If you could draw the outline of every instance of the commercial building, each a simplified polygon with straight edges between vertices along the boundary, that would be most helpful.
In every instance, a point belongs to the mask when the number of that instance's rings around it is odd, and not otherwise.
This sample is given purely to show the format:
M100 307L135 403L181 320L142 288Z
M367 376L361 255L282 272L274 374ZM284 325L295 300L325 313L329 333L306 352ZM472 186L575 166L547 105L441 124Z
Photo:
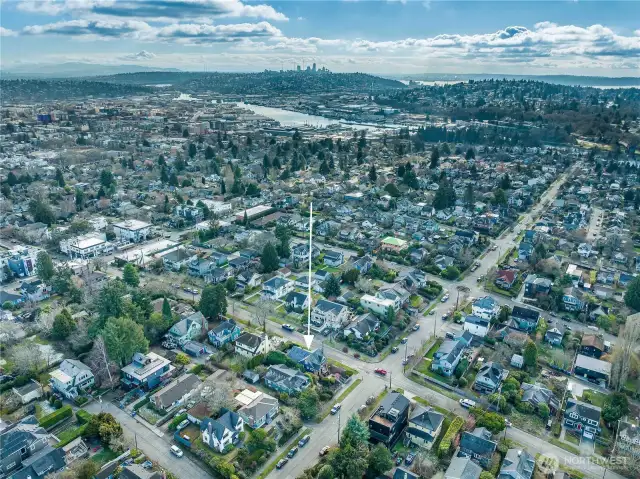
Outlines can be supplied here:
M114 224L113 227L114 233L117 239L124 241L137 243L145 240L151 235L151 224L137 220L127 220L122 222Z

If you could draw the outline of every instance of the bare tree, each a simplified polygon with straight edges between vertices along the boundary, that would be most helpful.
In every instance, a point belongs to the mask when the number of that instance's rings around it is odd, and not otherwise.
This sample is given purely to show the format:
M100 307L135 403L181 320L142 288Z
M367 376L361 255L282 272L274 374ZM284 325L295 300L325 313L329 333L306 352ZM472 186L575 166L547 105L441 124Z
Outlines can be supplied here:
M200 386L198 392L195 396L199 393L201 399L212 412L216 413L222 408L227 408L231 406L233 401L232 390L232 385L228 382L222 381L218 378L212 378L204 381Z
M268 332L267 331L267 322L270 315L272 313L273 305L270 301L264 299L260 299L255 303L253 311L253 319L257 325L263 329L264 333Z
M41 309L38 315L37 323L40 330L43 334L47 335L51 330L53 326L55 315L51 305L44 305Z
M437 469L433 462L427 458L426 454L418 453L414 460L413 472L414 472L421 477L432 477L436 474Z
M100 387L113 387L118 383L119 373L119 369L116 363L108 359L106 347L102 337L98 336L94 341L93 346L85 361L92 371Z
M14 364L14 371L22 375L38 371L42 365L43 358L41 349L28 341L26 341L13 347L11 351L11 357Z
M12 344L16 341L21 334L21 329L20 325L12 321L0 321L0 343L4 346Z
M616 391L620 391L624 386L628 377L634 352L640 341L640 313L635 314L627 317L626 323L618 337L618 342L613 352L611 378L611 386Z
M373 285L371 281L361 277L356 281L355 286L358 290L364 293L368 294L372 292L373 290Z

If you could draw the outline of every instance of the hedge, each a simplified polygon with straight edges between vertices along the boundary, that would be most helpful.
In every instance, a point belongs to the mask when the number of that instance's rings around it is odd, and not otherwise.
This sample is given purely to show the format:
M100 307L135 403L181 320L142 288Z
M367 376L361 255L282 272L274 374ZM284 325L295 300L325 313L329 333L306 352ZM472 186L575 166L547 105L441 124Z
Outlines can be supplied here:
M449 452L453 440L463 425L465 420L460 416L456 416L451 423L440 443L438 451L438 455L441 457L445 456Z
M64 431L57 436L60 441L54 446L58 448L65 446L74 440L81 436L83 436L88 425L86 423L76 428Z
M88 398L85 396L78 396L74 399L74 402L77 406L81 406L88 402Z
M71 406L67 405L57 410L50 414L43 417L39 420L39 425L46 429L51 427L55 425L61 421L67 418L72 416L73 412Z
M133 406L133 410L136 411L137 411L141 408L146 405L150 402L150 398L148 395L146 398L140 401Z
M172 431L177 429L178 425L187 418L187 414L183 413L178 415L173 419L168 427L168 429Z
M200 373L204 369L204 365L202 364L196 364L190 371L190 373L196 375Z
M93 415L82 409L79 409L76 413L76 418L78 423L81 424L85 424L89 422L93 416Z

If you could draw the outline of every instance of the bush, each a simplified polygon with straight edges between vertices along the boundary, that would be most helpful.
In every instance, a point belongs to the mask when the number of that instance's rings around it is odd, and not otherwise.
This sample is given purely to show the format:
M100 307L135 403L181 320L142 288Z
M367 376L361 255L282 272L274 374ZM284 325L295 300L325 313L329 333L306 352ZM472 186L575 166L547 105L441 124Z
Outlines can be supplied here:
M88 398L84 396L79 396L74 399L74 403L78 406L82 406L84 404L88 402Z
M468 383L467 379L465 377L461 377L458 381L458 386L462 388L466 387Z
M57 409L58 409L62 408L63 404L61 400L58 399L54 401L54 405L53 406Z
M440 443L438 451L438 455L442 457L446 456L449 452L453 440L456 436L464 423L464 419L460 416L456 416L451 423Z
M82 409L79 409L76 413L76 418L78 423L80 424L84 424L88 423L91 419L93 415Z
M558 422L557 422L552 425L552 431L553 435L557 438L560 437L562 428L560 423Z
M137 403L133 406L133 410L136 411L148 404L149 404L150 400L150 399L147 395L147 397Z
M43 417L39 420L39 425L45 429L50 428L55 425L67 418L72 416L73 412L71 406L64 406L55 411L50 414Z
M202 364L197 364L191 369L190 373L196 375L202 372L204 368L204 365Z
M179 424L186 419L187 419L187 415L188 414L185 413L178 415L173 419L168 427L168 429L172 431L176 430Z

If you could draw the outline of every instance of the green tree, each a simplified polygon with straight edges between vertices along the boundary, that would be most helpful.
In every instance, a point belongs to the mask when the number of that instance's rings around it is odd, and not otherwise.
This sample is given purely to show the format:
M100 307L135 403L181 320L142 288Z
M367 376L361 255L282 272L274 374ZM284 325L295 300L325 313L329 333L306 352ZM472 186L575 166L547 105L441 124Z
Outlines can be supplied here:
M261 264L264 272L269 273L275 271L279 268L279 263L278 254L275 248L271 242L267 242L264 247L262 252L261 259Z
M495 479L495 476L489 472L487 471L482 471L480 474L479 479Z
M386 311L384 321L386 324L391 325L395 322L396 318L396 314L393 308L394 307L389 306Z
M466 153L465 156L466 160L476 159L475 158L475 152L473 148L469 148Z
M332 454L329 461L335 472L337 478L345 479L352 478L361 478L365 472L368 466L368 450L366 446L362 446L355 448L350 445L346 445L345 447L341 447Z
M368 470L371 477L378 477L382 476L394 466L393 458L389 449L379 442L370 452L368 460Z
M290 231L288 227L284 225L278 224L275 230L275 235L278 240L277 250L278 254L281 258L288 258L291 254L290 247L290 243L289 245L291 235Z
M340 296L341 290L340 284L338 278L331 273L327 279L325 287L323 293L326 298L335 297Z
M326 160L323 160L319 168L319 173L322 175L327 175L330 173L330 169L328 164Z
M501 179L500 184L500 188L503 190L507 190L511 189L511 181L509 176L506 172Z
M195 143L190 143L188 149L188 153L189 157L193 159L196 156L197 152L197 148Z
M371 182L374 183L377 181L377 174L376 170L375 165L372 164L368 174L368 177Z
M321 467L318 473L317 479L335 479L335 474L333 469L330 464L325 464L325 465Z
M494 205L506 205L507 203L507 199L506 194L504 190L499 188L494 193L494 195L492 200Z
M73 272L70 268L66 267L59 267L55 272L54 276L51 278L50 283L53 290L60 295L64 295L70 292L74 287L72 279Z
M35 222L40 222L46 224L50 226L56 222L56 217L48 203L46 203L43 199L39 198L30 201L29 206L29 213L32 215Z
M460 272L458 268L455 266L451 265L446 268L441 272L441 276L446 279L450 280L454 280L458 278L460 276Z
M469 184L465 187L464 198L464 202L467 207L471 207L473 206L475 202L474 189L474 185L473 184Z
M102 170L100 176L100 183L105 189L106 190L110 189L115 183L115 179L112 172L108 170Z
M104 412L102 412L96 415L93 415L87 424L84 435L91 437L98 437L104 444L108 444L113 439L122 436L122 428L112 414Z
M353 285L356 283L359 277L359 271L355 268L351 268L343 273L342 276L342 281L345 283Z
M523 356L524 360L524 364L528 367L534 369L537 367L537 359L538 353L536 344L533 341L529 340L525 346Z
M429 169L434 169L438 167L440 155L438 149L434 146L431 153Z
M405 173L403 177L403 182L409 187L413 189L419 189L419 183L416 175L413 169L406 169Z
M199 306L200 312L207 318L217 318L221 315L226 314L227 308L227 304L226 291L224 285L220 284L214 285L216 286L210 285L206 286L203 291L200 299Z
M4 198L10 199L11 197L11 188L9 184L7 183L2 183L0 186L0 192L6 197Z
M627 288L627 290L624 296L624 300L626 305L636 311L640 311L640 276L638 276L630 282Z
M55 178L57 182L59 187L64 188L66 184L62 171L58 168L56 168L55 174Z
M109 358L121 367L123 367L131 362L133 355L138 352L145 353L148 351L149 342L146 338L142 326L136 323L128 317L120 317L118 318L110 318L106 323L102 333Z
M191 362L189 356L184 353L180 352L178 353L177 353L175 358L173 362L179 365L183 365L183 366L188 364Z
M390 196L395 198L399 197L401 193L397 187L394 183L387 183L389 184L385 185L384 189Z
M550 409L548 405L543 403L539 403L537 407L538 414L540 418L544 421L547 421L550 415Z
M83 190L79 188L78 187L75 191L75 199L76 209L79 211L83 210L85 201L85 195Z
M493 412L486 412L479 408L474 408L470 411L476 419L476 425L479 427L485 427L494 434L498 434L505 429L505 421L503 416L497 413ZM492 400L490 395L489 401L495 404L497 402Z
M158 342L171 326L173 324L173 320L172 316L166 317L161 313L152 312L149 317L142 322L145 337L152 343Z
M300 395L297 402L297 407L303 420L308 420L314 418L318 413L319 398L315 388L311 387L307 387Z
M137 287L140 281L139 276L137 268L131 263L127 263L124 267L122 280L128 285L133 287Z
M212 146L210 145L208 145L205 150L205 159L210 160L214 158L215 156L215 152Z
M77 325L75 321L72 317L70 312L64 307L60 313L55 316L53 323L52 330L52 334L55 339L62 340L66 339L77 327Z
M363 422L356 414L352 414L347 421L340 437L340 447L344 447L349 444L353 447L357 447L362 445L366 445L369 439L370 435L369 429L366 423Z
M36 273L38 278L45 283L48 283L52 279L56 272L51 258L49 254L44 251L40 251L37 256L36 261Z
M7 178L7 182L9 186L14 186L18 184L19 182L18 178L17 177L13 171L10 171L8 174Z
M602 411L602 416L605 422L609 424L614 423L629 413L629 405L627 396L624 393L616 392L606 397L606 399Z
M237 286L235 277L229 277L226 282L225 285L226 288L229 293L231 293L235 291Z
M110 281L101 289L96 302L97 309L99 316L103 320L110 317L120 317L125 313L124 297L127 293L126 285L118 278Z

